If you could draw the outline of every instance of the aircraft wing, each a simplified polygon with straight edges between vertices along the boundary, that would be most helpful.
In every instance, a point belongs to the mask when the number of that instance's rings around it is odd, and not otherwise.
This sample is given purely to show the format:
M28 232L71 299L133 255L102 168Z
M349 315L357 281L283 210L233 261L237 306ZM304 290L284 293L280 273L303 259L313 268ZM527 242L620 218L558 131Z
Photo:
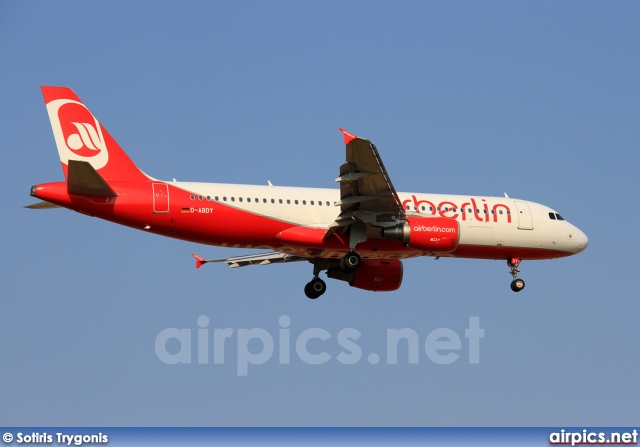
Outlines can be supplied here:
M342 227L361 221L366 223L389 222L405 216L401 202L388 174L377 149L370 141L356 136L341 128L346 146L346 161L340 168L340 175L336 180L340 185L340 202L341 212L333 227Z
M279 252L267 252L269 253L264 253L241 256L226 258L207 260L195 254L191 254L196 260L196 268L200 268L203 264L213 262L225 262L231 268L243 267L249 265L265 265L274 263L291 262L307 260L307 258L291 255Z
M376 146L368 140L356 136L341 128L346 146L346 162L340 166L340 175L335 181L340 183L340 201L335 204L340 206L341 212L331 227L330 232L349 231L351 248L370 237L379 237L380 232L379 228L395 223L398 219L406 217L401 202L386 170ZM225 262L231 268L243 267L249 265L262 265L309 260L308 258L277 252L269 252L235 257L207 260L195 254L191 255L196 259L196 268L200 268L203 264L211 262Z

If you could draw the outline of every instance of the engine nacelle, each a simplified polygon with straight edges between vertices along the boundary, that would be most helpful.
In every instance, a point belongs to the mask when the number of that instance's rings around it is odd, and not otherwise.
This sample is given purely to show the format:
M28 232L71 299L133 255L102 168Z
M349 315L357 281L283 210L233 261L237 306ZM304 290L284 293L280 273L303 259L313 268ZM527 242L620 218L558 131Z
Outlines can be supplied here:
M459 223L454 219L438 217L431 218L407 218L394 227L387 227L383 228L382 235L386 238L400 241L407 246L419 250L436 253L448 253L454 251L458 245L460 233Z
M396 259L391 260L367 259L363 259L362 264L358 269L350 273L346 273L339 268L331 268L326 272L329 278L336 279L348 282L350 286L370 291L394 291L399 289L401 285L403 276L403 266L401 261Z

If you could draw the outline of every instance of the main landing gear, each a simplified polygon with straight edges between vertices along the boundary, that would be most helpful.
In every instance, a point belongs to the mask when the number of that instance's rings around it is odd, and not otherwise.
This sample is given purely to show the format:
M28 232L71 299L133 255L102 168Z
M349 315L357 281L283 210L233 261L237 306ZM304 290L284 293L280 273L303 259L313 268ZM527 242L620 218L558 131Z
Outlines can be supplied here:
M511 288L514 292L518 292L525 288L525 284L524 280L518 278L518 272L520 272L518 267L521 261L520 258L513 257L507 261L507 263L510 269L510 273L514 279L511 283Z
M354 251L350 251L342 258L340 262L342 270L348 273L352 272L356 270L361 266L362 262L362 258Z
M326 284L323 280L318 277L315 277L305 286L304 291L306 296L311 299L315 299L319 297L326 292Z
M325 263L319 262L314 262L314 278L305 286L304 291L306 296L311 299L316 299L326 292L326 283L318 276L321 270L327 269L330 266ZM343 258L338 261L338 266L343 272L348 273L354 272L356 270L362 265L362 258L355 251L349 251ZM334 267L336 261L334 261Z

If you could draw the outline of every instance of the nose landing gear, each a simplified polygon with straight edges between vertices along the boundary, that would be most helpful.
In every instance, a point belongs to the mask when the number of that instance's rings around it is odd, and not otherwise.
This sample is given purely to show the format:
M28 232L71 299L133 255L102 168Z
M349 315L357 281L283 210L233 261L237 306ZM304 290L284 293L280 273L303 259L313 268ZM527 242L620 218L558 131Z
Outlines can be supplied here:
M518 292L525 288L525 284L524 280L518 278L518 274L520 271L518 267L521 261L520 258L513 257L507 261L507 263L510 269L510 273L514 279L511 283L511 288L514 292Z

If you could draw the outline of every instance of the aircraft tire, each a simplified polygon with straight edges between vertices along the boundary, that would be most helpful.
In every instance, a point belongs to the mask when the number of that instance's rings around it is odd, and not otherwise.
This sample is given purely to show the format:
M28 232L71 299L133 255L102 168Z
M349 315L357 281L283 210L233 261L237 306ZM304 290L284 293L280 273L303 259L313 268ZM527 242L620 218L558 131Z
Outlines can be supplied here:
M525 283L524 280L520 279L515 279L517 280L512 281L511 285L511 289L515 292L520 292L525 287Z
M311 299L316 299L326 292L326 284L321 278L315 278L307 284L304 289L306 296Z
M341 263L342 270L347 273L353 272L359 268L362 264L362 259L355 251L350 251L342 258Z

